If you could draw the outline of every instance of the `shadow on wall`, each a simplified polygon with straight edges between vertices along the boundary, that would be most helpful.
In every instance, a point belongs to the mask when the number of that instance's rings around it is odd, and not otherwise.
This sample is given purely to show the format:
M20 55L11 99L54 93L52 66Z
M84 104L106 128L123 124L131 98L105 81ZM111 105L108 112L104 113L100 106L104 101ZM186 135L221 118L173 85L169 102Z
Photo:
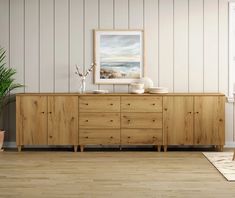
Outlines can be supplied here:
M4 139L5 142L15 142L16 140L16 96L17 95L13 94L8 97L7 105L4 107L2 116L0 119L0 128L6 131Z

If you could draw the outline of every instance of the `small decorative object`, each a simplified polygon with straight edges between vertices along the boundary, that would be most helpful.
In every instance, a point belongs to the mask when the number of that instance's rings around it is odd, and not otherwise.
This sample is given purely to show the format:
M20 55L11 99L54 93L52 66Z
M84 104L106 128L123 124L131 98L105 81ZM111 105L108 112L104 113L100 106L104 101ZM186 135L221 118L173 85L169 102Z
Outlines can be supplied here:
M140 94L144 93L145 89L144 91L144 84L142 83L131 83L130 86L131 93Z
M149 93L156 94L164 93L168 93L168 88L162 87L152 87L148 89L149 91Z
M95 83L100 84L130 84L133 80L140 79L144 74L144 63L143 59L144 55L144 51L143 42L144 42L143 31L129 30L116 31L112 30L110 31L98 30L94 30L94 59L96 63L95 72Z
M153 81L148 77L144 77L140 79L139 82L144 84L144 88L146 92L147 92L150 87L153 87Z
M85 85L86 87L85 83L86 77L92 72L93 68L95 65L96 64L92 63L89 69L87 69L85 73L80 72L80 69L78 65L76 65L76 70L75 74L76 74L80 77L81 81L80 88L80 93L84 93L85 91Z
M108 93L108 90L93 90L93 93L98 94L104 94Z

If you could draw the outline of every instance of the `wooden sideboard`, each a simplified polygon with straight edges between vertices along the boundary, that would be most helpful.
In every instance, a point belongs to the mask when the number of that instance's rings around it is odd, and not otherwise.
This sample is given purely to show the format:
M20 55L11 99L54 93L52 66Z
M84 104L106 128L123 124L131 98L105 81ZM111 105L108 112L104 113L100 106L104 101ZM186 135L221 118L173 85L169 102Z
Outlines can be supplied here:
M168 145L214 145L221 151L225 143L225 96L219 93L189 94L142 94L138 95L130 94L65 94L61 93L51 94L42 93L38 94L29 93L25 94L17 94L16 99L16 139L19 152L22 146L29 145L73 145L76 152L79 145L82 152L85 146L90 145L155 145L160 152L162 145L166 151Z

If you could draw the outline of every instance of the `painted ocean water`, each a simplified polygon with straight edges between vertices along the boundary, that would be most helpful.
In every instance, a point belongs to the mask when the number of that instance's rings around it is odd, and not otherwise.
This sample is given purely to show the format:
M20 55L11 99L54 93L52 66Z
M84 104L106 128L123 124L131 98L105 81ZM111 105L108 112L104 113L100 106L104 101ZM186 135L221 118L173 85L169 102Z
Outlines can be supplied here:
M140 78L140 62L101 62L100 67L100 78L103 79L115 79L120 78L124 79L131 78Z

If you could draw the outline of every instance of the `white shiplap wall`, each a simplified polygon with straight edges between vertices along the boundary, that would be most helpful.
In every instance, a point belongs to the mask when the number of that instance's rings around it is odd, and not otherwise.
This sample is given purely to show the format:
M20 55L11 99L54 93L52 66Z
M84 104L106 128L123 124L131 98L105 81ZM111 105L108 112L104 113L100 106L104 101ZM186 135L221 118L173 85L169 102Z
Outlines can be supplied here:
M93 53L93 29L145 29L146 69L146 75L150 77L156 86L167 86L171 92L215 92L220 91L228 95L228 0L0 0L0 43L7 51L7 65L17 69L16 81L27 85L17 92L73 92L78 90L79 81L74 73L75 64L81 65L84 70L88 68L92 61ZM4 127L9 131L7 139L11 141L15 141L15 105L13 102L6 111L7 119ZM233 126L233 104L226 104L226 143L232 143L234 139ZM92 74L87 80L87 89L106 89L116 92L128 92L128 85L94 85Z

